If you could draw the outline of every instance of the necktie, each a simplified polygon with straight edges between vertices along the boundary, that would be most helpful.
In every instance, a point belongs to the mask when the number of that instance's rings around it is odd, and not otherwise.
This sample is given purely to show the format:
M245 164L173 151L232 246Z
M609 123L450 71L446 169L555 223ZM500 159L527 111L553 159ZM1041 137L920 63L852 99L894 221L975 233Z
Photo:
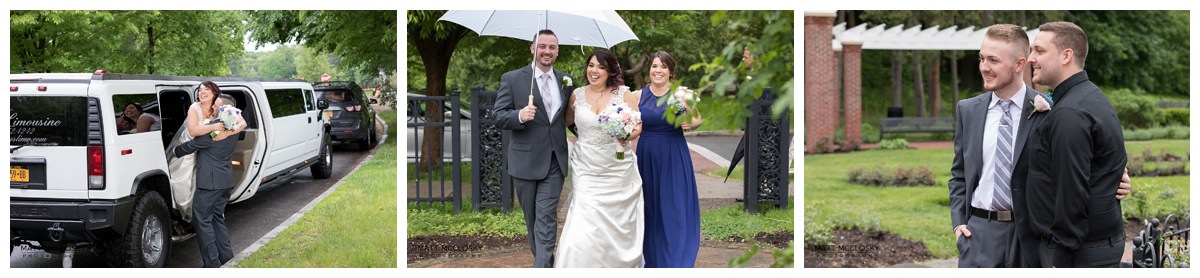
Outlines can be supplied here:
M550 74L547 73L540 76L541 82L540 89L543 102L547 114L550 119L553 119L554 113L557 110L553 106L554 101L553 94L550 89L550 85L551 81Z
M1012 158L1013 142L1012 119L1009 110L1013 104L1011 100L1001 100L999 103L1003 111L998 129L998 133L996 145L996 151L994 157L995 161L994 192L991 205L993 211L1012 211L1012 205L1010 181L1013 163Z

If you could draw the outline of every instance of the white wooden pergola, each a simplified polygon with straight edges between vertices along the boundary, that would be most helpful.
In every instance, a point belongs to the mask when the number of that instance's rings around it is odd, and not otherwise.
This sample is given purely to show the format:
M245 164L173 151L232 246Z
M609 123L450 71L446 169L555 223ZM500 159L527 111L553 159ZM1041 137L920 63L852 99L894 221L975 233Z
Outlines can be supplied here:
M962 28L955 26L944 28L937 26L924 28L920 25L907 28L902 25L896 25L888 28L886 24L879 24L869 28L867 23L848 28L844 22L833 26L832 31L834 35L834 46L840 48L840 41L853 41L862 42L862 49L883 50L978 50L986 34L987 27L977 29L973 26ZM1030 40L1036 36L1038 29L1027 30Z

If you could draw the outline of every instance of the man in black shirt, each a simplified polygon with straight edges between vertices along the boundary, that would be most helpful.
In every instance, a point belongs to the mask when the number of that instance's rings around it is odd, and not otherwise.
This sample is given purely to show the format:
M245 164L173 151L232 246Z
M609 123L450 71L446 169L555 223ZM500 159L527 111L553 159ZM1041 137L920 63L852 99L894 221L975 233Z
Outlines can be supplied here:
M1124 250L1123 222L1119 201L1111 198L1127 162L1122 130L1113 106L1097 86L1089 80L1084 68L1088 48L1086 35L1080 27L1070 22L1050 22L1040 26L1029 59L1034 71L1033 82L1054 87L1052 92L1053 106L1029 139L1032 145L1026 195L1032 231L1042 240L1038 252L1043 267L1117 267Z

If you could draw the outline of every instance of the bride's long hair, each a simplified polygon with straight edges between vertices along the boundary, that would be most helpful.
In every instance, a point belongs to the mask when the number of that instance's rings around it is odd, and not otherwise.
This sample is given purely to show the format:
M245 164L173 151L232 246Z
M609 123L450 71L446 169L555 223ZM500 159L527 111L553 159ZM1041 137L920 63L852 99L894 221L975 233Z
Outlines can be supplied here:
M611 52L605 49L596 49L586 60L584 68L587 69L587 63L589 63L594 56L600 64L606 68L609 76L605 85L608 87L615 88L624 84L621 67L615 55Z

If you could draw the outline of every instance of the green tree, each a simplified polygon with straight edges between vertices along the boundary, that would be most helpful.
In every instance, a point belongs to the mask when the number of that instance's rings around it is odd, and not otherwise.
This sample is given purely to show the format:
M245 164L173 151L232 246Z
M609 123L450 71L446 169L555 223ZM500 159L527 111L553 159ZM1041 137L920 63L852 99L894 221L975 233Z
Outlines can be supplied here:
M331 53L340 59L339 68L353 71L362 76L378 76L380 72L391 72L396 70L397 44L396 30L397 26L396 12L389 10L381 11L247 11L248 27L251 37L257 44L299 42L320 52Z
M1065 20L1076 23L1086 32L1089 42L1088 58L1085 65L1090 79L1103 86L1127 87L1140 89L1156 94L1187 95L1190 89L1190 24L1188 11L1075 11L1066 15Z
M770 87L778 95L772 107L773 114L777 117L786 109L792 109L794 96L794 11L717 11L711 17L711 24L730 31L733 35L726 43L720 52L701 63L693 65L692 69L703 68L706 73L701 80L702 89L712 86L715 93L722 94L736 85L736 101L740 103L749 103L760 96L764 88ZM741 60L744 49L748 49L754 61L748 69ZM737 115L744 116L750 111L741 111Z
M230 73L229 62L241 55L242 28L240 13L228 11L12 11L10 19L10 42L11 72L89 72L98 69L124 73L222 76Z
M297 77L298 67L298 57L301 51L299 47L291 46L282 46L271 52L263 58L258 68L258 75L255 77L272 78L293 78Z

